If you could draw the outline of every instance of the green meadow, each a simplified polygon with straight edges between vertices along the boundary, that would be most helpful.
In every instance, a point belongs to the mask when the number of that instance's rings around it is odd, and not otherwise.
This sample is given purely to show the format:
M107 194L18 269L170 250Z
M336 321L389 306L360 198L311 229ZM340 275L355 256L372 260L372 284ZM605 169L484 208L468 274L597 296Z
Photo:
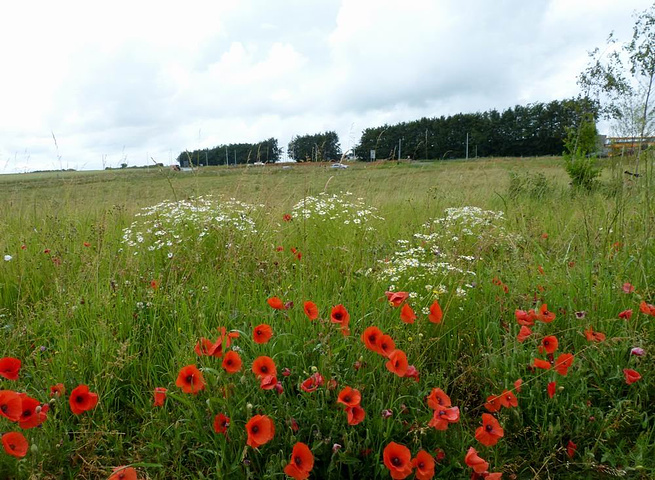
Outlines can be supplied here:
M94 172L57 172L0 176L0 357L22 361L17 380L0 377L0 390L23 393L39 402L39 425L29 428L0 415L0 433L21 432L29 444L26 454L14 456L0 449L0 479L106 479L118 466L132 466L140 479L283 479L296 442L309 446L315 460L309 479L393 478L382 453L391 442L407 446L413 458L423 449L434 459L434 478L482 478L497 472L505 479L655 478L655 306L655 261L652 154L643 163L641 178L623 174L633 161L605 159L599 183L592 192L574 190L559 157L479 159L466 161L354 163L342 171L323 165L209 167L188 173L159 168ZM368 348L361 334L371 326L387 334L415 370L389 365L389 355ZM429 423L439 414L426 400L435 387L444 391L460 415L440 430ZM246 424L258 414L274 422L274 436L256 449L250 445ZM354 425L338 396L346 386L359 390L364 419ZM191 364L202 373L204 390L188 393L176 384L180 370ZM73 414L70 395L81 384L97 395L97 406ZM475 436L488 413L502 426L503 434L490 447ZM268 379L253 373L253 362L264 355L273 360L277 374ZM518 405L490 408L490 400L506 391L515 394ZM465 457L472 446L488 466L476 473ZM270 325L273 335L265 344L254 341L253 328ZM240 370L231 373L222 361L230 350L243 361ZM204 338L219 348L215 355L198 355L194 348ZM330 314L340 304L348 311L350 321L336 322ZM303 308L307 300L317 304L318 318L310 321ZM168 389L162 406L154 406L153 393L158 386ZM400 319L406 305L416 315L412 323ZM395 306L384 292L407 293ZM218 432L213 422L220 413L229 419ZM545 337L557 339L556 351L544 349ZM642 378L628 383L624 370L635 370ZM414 468L405 478L432 478ZM320 378L311 392L303 388L303 381ZM283 308L272 308L267 299L281 298ZM440 306L443 318L435 322L434 302ZM50 392L56 384L63 384L64 394Z

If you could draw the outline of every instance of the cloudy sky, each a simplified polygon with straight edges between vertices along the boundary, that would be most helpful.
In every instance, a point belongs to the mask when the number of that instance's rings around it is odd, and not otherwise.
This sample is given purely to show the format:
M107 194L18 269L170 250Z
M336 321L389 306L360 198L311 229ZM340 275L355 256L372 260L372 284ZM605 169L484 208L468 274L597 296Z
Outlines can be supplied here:
M576 77L587 63L587 51L602 46L612 30L621 41L630 39L634 12L648 9L653 0L222 0L179 2L134 0L105 2L20 0L0 5L0 173L62 168L95 169L122 164L145 165L152 156L157 162L172 163L182 150L211 147L223 143L253 142L274 136L284 148L293 136L328 130L337 130L344 151L357 142L364 128L420 118L484 110L576 96Z

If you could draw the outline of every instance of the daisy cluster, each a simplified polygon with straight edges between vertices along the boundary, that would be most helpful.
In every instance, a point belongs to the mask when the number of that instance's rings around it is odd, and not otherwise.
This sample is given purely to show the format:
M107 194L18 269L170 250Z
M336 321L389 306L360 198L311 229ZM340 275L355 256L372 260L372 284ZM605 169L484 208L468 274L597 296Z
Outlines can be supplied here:
M466 297L466 289L473 287L476 274L473 270L474 265L486 248L488 242L496 248L510 244L518 238L507 232L502 225L504 217L502 212L483 210L477 207L466 206L458 208L447 208L443 217L428 221L422 226L423 230L414 234L410 240L404 239L397 240L397 250L387 259L379 260L379 269L372 268L366 273L376 275L379 279L389 284L389 290L393 291L397 288L413 290L412 297L424 295L431 297L448 293L449 286L455 289L454 294L459 297Z
M256 225L251 213L260 207L245 203L232 198L224 200L219 197L203 196L187 200L177 201L166 201L143 209L135 215L136 219L131 225L123 230L122 243L134 250L134 256L141 251L152 251L168 249L168 257L172 258L174 246L190 242L200 242L214 231L224 231L246 235L256 233Z
M324 192L316 196L309 196L305 197L293 207L293 217L324 222L329 221L338 221L345 225L364 225L373 220L384 220L382 217L376 214L377 208L365 205L363 198L353 198L353 194L349 192L341 192L338 194L328 194ZM371 226L367 229L373 229Z

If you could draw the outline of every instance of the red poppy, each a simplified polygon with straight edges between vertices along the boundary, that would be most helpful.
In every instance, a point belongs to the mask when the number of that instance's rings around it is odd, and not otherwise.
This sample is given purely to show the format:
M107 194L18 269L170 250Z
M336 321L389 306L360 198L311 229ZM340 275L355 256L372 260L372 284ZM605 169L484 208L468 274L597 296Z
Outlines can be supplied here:
M378 341L379 353L388 358L391 353L395 350L395 343L392 338L388 335L381 335Z
M412 473L411 452L406 446L392 442L384 448L383 455L384 464L389 469L392 479L404 479Z
M271 308L278 310L284 310L285 306L282 300L276 296L274 296L267 299L267 302Z
M487 480L501 480L502 478L502 472L497 472L493 473L489 473L484 476L484 479Z
M515 312L515 317L519 325L526 326L532 326L536 318L536 314L533 308L528 311L528 312L518 309Z
M406 354L401 350L397 349L390 353L388 359L385 365L390 372L394 373L400 377L403 377L407 371L408 365Z
M538 349L541 354L545 350L549 354L553 354L557 350L558 346L558 341L556 337L552 335L543 338L541 344Z
M413 324L417 317L415 313L408 303L405 303L402 307L401 309L400 316L401 321L408 324Z
M640 374L636 371L632 369L624 369L623 371L626 383L629 385L636 382L642 378Z
M239 355L236 351L230 350L225 355L222 362L222 367L227 373L232 374L236 373L240 371L242 367L242 361Z
M501 397L499 396L492 395L487 397L487 401L484 405L486 409L490 412L496 412L501 410L502 404Z
M21 398L21 415L18 421L19 423L19 427L23 429L28 429L37 427L43 423L47 418L48 405L41 405L39 401L30 397L23 393L19 394Z
M63 383L59 383L49 388L51 389L50 390L50 396L59 398L65 395L65 387Z
M412 378L417 382L419 382L419 373L415 366L413 365L409 365L405 374L404 373L404 378Z
M517 336L517 340L522 343L524 341L532 334L532 332L530 328L524 325L520 328L519 334Z
M27 441L21 433L17 432L10 432L2 435L2 442L5 452L10 455L19 458L23 458L26 454L29 446Z
M317 306L314 302L310 301L306 301L305 303L304 301L304 311L305 315L310 319L308 320L313 320L317 319L319 314Z
M517 393L520 393L523 380L520 378L514 382L514 386Z
M474 470L475 473L481 473L486 472L490 464L480 457L479 456L477 451L472 447L470 447L465 457L465 463Z
M568 353L564 353L559 355L555 361L554 369L562 376L566 376L568 372L568 368L570 368L574 361L574 355Z
M11 357L5 357L0 359L0 376L10 380L17 380L21 366L21 360Z
M451 406L451 400L447 394L443 390L439 388L433 388L430 393L427 397L427 403L429 407L434 410L449 407Z
M594 342L601 342L605 340L606 339L606 335L600 332L594 332L592 326L588 326L590 327L584 331L585 337L587 341Z
M548 304L542 304L537 315L537 320L541 321L545 323L550 323L556 318L555 313L548 310L547 305Z
M498 421L492 415L487 413L483 413L482 416L483 425L476 429L475 437L479 442L488 447L495 445L504 435L504 432Z
M633 310L632 309L628 309L623 311L618 314L618 317L626 320L630 320L632 316L633 312Z
M359 391L348 386L343 388L338 395L337 403L341 403L347 407L353 407L359 405L361 401L361 395Z
M277 393L282 393L283 390L278 389L282 387L280 383L278 387L278 381L276 375L268 375L260 377L260 388L266 390L271 390L275 388L279 392Z
M543 369L547 370L551 368L551 363L547 361L541 359L535 358L534 361L534 367L536 368Z
M276 366L274 362L271 357L265 356L261 356L256 358L252 365L252 370L255 375L259 378L270 376L276 376L277 372Z
M290 462L284 469L285 474L297 480L303 480L307 479L314 465L314 457L309 447L305 444L301 442L297 442L293 448Z
M354 406L346 408L347 419L347 423L352 426L356 425L360 423L364 420L366 414L363 408L359 405Z
M292 216L288 213L283 215L283 220L287 222L288 222L292 220Z
M320 386L324 384L324 377L320 373L316 372L304 381L303 381L301 385L301 389L306 392L312 392L316 390Z
M195 365L187 365L180 370L176 382L176 386L182 389L184 393L196 394L200 391L205 389L205 382L202 374Z
M348 325L350 319L350 315L346 309L343 305L340 304L332 308L331 313L331 319L332 323L336 323L341 325L343 327Z
M22 412L21 408L22 406L22 401L19 394L10 390L0 390L0 416L3 416L12 422L18 422Z
M87 242L83 242L83 246L88 248L89 247L91 246L91 243Z
M194 350L198 356L208 356L221 357L223 353L222 350L222 342L220 338L215 343L210 340L206 338L202 337L199 342L195 345Z
M81 384L72 391L68 401L73 414L78 415L85 411L95 408L98 402L98 395L95 393L90 393L87 385Z
M566 448L568 457L571 458L573 458L577 449L577 445L571 440L569 440L569 441Z
M645 314L653 316L655 316L655 305L649 304L644 301L643 300L640 304L640 311Z
M122 467L117 467L113 469L113 473L108 480L138 480L137 472L133 467L129 467L121 466Z
M230 420L227 416L222 413L220 413L215 416L213 423L213 428L215 433L226 434L228 428L230 424Z
M549 382L547 386L547 391L549 398L553 398L556 392L556 382Z
M635 291L635 287L631 284L629 282L625 282L622 286L622 289L624 293L629 294L633 293Z
M260 324L253 329L253 338L254 342L260 344L264 344L268 342L272 337L273 332L271 326L267 324Z
M440 305L436 299L430 307L430 312L428 316L429 321L437 324L441 323L443 317L443 313Z
M432 418L428 424L429 426L433 427L437 430L447 430L449 424L459 422L460 416L459 407L444 407L434 410Z
M366 328L362 334L361 338L367 349L368 349L377 353L381 353L379 345L379 339L382 337L383 333L377 326L371 326Z
M162 387L156 387L154 390L154 402L153 406L158 407L159 407L163 406L166 398L167 390L166 388Z
M150 286L153 290L157 290L159 287L159 281L153 279L153 280L150 281Z
M389 302L392 307L398 307L408 298L409 294L406 292L391 292L387 291L385 294Z
M246 423L247 441L247 445L257 448L273 439L275 432L275 427L272 419L265 415L255 415Z
M416 468L415 477L416 480L429 480L433 478L435 473L435 461L433 457L428 452L424 450L420 450L412 461L412 467Z
M503 407L508 408L514 407L518 407L518 401L516 397L513 392L506 389L502 392L500 399L501 397L501 403Z

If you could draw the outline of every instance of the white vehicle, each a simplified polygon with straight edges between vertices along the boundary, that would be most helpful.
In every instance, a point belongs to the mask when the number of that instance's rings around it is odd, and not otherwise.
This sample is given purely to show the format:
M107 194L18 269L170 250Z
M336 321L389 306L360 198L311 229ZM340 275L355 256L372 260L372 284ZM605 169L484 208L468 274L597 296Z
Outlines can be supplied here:
M341 163L335 163L331 165L331 168L336 169L347 169L348 167L348 165Z

